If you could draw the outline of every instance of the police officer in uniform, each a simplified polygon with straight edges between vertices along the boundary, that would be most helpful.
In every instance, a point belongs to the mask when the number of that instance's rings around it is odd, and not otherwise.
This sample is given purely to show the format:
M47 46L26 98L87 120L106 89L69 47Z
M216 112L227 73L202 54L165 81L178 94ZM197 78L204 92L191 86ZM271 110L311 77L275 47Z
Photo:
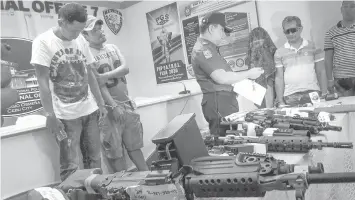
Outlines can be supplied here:
M245 79L256 79L264 72L262 68L253 68L247 71L235 72L234 73L224 58L220 55L218 46L221 42L232 30L232 29L226 26L225 14L218 12L213 12L208 14L201 20L200 31L200 36L194 46L191 57L192 66L195 74L196 79L200 86L203 93L203 97L201 105L204 116L209 125L211 135L220 136L225 135L226 129L227 127L221 127L220 122L222 118L231 114L239 111L238 103L236 98L237 94L233 92L233 88L232 84Z

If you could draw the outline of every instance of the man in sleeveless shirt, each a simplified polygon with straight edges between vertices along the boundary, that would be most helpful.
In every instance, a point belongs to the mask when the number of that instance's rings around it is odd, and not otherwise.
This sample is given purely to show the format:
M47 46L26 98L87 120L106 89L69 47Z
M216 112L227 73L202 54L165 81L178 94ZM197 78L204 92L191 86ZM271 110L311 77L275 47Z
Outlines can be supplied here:
M135 107L134 102L128 97L127 82L125 76L130 72L124 58L117 46L113 44L105 44L106 38L103 29L103 21L92 16L89 16L83 34L86 39L89 43L90 49L95 59L98 63L97 67L98 79L103 81L98 82L105 82L100 85L102 94L109 111L102 130L101 138L104 155L109 166L114 172L121 171L126 169L126 163L124 157L122 144L124 144L130 158L140 172L141 171L148 170L141 148L143 147L143 130L139 114L134 111Z

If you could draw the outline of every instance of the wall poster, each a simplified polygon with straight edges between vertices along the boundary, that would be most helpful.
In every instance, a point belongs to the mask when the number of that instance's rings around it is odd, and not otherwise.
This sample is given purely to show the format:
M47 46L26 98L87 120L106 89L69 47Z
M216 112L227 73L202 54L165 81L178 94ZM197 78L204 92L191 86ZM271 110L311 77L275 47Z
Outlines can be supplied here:
M151 49L154 62L154 66L157 84L160 84L172 82L176 82L188 79L185 62L182 44L181 32L180 28L178 12L177 7L177 3L175 2L162 7L146 13L147 20L150 39Z
M221 55L223 56L234 71L240 71L248 69L245 63L246 54L248 49L248 42L249 32L258 25L256 6L254 1L187 1L185 2L179 2L179 13L182 23L184 47L188 71L191 71L191 52L196 41L200 34L199 27L200 22L205 14L213 11L217 11L225 13L228 26L233 27L233 31L219 46Z
M18 101L11 106L1 112L1 117L5 117L3 126L15 125L17 117L32 114L43 114L38 84L36 74L34 68L30 63L32 46L32 40L38 35L57 25L58 11L65 3L46 1L19 0L17 1L1 1L1 44L7 44L8 50L2 49L2 53L7 56L1 56L1 63L2 67L6 67L10 70L11 82L5 87L10 87L18 92L19 96ZM114 38L121 26L118 20L112 20L118 18L115 16L119 11L113 12L113 9L108 9L103 7L89 6L85 6L88 14L96 16L106 22L104 27L107 39L114 44ZM114 24L117 29L111 29ZM108 16L110 20L107 20Z

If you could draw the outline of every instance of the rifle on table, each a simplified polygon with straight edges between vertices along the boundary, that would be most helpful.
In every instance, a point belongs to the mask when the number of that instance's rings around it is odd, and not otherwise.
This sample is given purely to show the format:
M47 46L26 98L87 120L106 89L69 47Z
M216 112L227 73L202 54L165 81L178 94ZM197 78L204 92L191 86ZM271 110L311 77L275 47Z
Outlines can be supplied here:
M113 174L103 175L101 169L94 169L78 170L61 183L56 189L61 191L71 200L87 199L96 200L127 200L140 197L147 200L160 199L167 199L192 200L196 198L200 198L213 197L217 198L226 197L264 197L267 192L272 191L285 191L296 190L295 195L297 200L304 200L306 191L311 184L348 183L355 182L355 172L335 173L323 173L321 165L313 169L308 167L298 169L299 171L291 170L287 168L281 173L269 172L270 166L261 164L262 162L258 161L255 156L250 155L249 157L228 156L214 157L209 156L193 159L189 165L183 167L176 173L172 173L168 170L164 170L137 172L120 172Z
M352 149L354 145L350 142L323 142L319 140L315 143L306 136L272 136L250 137L244 137L230 135L226 137L205 137L205 144L208 146L218 146L223 145L227 150L232 149L234 144L256 143L263 144L267 144L267 152L293 152L302 153L310 151L312 149L316 149L320 150L324 148L345 148Z
M319 134L320 131L330 131L328 130L337 131L341 131L343 127L337 126L333 126L326 123L319 122L317 119L311 118L294 117L274 115L270 116L265 115L261 115L253 113L248 113L245 117L245 121L254 123L266 128L278 128L287 129L302 130L306 130L310 131L311 134Z

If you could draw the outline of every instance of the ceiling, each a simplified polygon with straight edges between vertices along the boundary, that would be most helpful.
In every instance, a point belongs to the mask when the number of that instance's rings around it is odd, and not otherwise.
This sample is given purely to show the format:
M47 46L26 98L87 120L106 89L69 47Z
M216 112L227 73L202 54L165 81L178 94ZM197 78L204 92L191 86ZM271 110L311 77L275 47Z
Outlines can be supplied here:
M60 0L60 2L65 2L67 1L80 3L86 5L103 7L121 9L125 9L131 6L140 2L142 1L129 1L115 0L97 1L92 1L72 0Z

